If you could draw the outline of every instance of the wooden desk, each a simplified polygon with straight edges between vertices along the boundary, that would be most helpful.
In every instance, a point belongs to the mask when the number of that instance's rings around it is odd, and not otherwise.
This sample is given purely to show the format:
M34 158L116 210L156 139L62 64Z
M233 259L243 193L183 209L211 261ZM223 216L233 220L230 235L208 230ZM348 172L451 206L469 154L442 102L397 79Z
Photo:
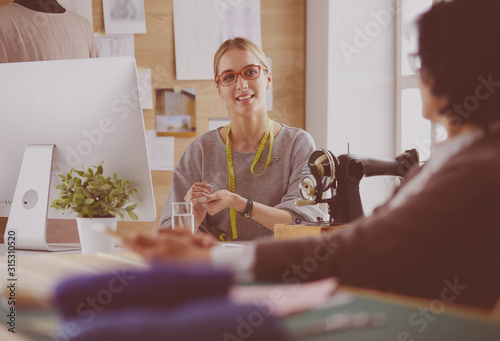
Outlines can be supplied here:
M323 321L336 314L349 314L358 312L375 313L383 313L388 320L383 326L376 328L354 329L291 339L302 341L316 340L357 341L361 340L380 341L392 340L437 341L447 340L462 341L480 340L485 341L500 341L500 323L493 321L485 311L428 300L350 287L340 287L325 306L302 313L290 316L282 319L283 327L291 333L312 322ZM129 252L122 252L111 254L83 255L76 253L19 252L17 256L17 276L19 280L16 294L17 320L16 336L29 335L29 339L19 338L19 340L46 341L57 326L58 317L50 303L50 291L59 280L68 275L85 273L89 274L98 273L117 267L144 268L148 266L136 255ZM5 290L6 256L0 258L0 275L3 290ZM0 323L5 327L6 305L0 305ZM5 339L0 331L0 340Z
M90 275L108 272L114 269L136 269L147 268L148 264L137 254L130 252L122 252L120 248L116 248L117 252L82 255L80 251L56 252L16 251L13 276L9 277L10 273L8 269L7 256L0 256L0 296L6 298L9 294L7 286L14 280L15 284L15 306L20 309L27 308L42 308L51 307L52 292L56 285L66 278L77 275Z
M274 231L274 240L280 240L297 238L309 236L318 236L324 233L330 232L338 229L345 228L351 226L347 224L331 226L324 225L318 226L320 225L284 224L275 224Z

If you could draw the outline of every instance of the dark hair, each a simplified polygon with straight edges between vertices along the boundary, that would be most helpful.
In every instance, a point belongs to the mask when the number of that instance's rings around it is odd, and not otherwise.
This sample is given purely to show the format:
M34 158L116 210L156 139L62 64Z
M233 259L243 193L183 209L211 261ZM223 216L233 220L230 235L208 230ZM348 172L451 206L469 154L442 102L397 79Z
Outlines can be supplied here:
M442 1L435 4L426 12L420 16L417 23L419 34L419 49L418 54L421 61L421 76L423 81L431 84L433 93L438 96L445 96L448 100L448 104L441 112L446 115L452 114L456 124L471 122L486 128L494 121L500 119L500 0L454 0L452 1Z

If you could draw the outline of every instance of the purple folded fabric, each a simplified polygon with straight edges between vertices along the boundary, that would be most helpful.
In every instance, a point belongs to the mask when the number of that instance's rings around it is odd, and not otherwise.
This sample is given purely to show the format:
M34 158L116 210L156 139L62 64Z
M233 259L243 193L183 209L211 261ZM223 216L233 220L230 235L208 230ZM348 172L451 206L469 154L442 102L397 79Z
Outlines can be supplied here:
M98 313L93 319L78 317L66 320L57 336L70 341L108 341L112 340L129 341L145 340L149 341L182 340L199 340L208 341L213 340L278 341L287 340L287 335L279 322L272 316L265 316L256 306L231 304L227 299L219 297L192 302L170 309L144 308L125 309Z
M188 302L210 297L226 295L229 287L234 280L229 272L211 269L207 264L196 264L176 263L159 265L147 270L133 271L125 269L117 269L103 275L83 276L73 277L62 282L56 287L54 295L55 307L64 319L75 317L90 318L103 311L107 312L126 308L141 307L160 308L164 309Z

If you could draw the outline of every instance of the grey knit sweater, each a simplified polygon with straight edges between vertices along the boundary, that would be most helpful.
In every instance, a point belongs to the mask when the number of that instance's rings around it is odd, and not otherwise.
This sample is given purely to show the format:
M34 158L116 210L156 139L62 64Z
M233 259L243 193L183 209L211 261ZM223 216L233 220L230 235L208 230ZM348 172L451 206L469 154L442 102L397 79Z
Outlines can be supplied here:
M232 151L233 164L235 175L236 193L243 197L250 197L256 202L288 211L293 215L294 220L298 218L304 221L317 221L318 216L327 219L325 213L316 206L297 207L293 202L299 198L299 182L303 166L315 148L313 139L308 133L301 129L289 127L284 125L274 141L270 163L261 176L256 176L251 173L250 168L257 152L244 152ZM206 181L214 186L214 191L225 189L229 190L228 166L226 154L225 144L217 130L213 130L194 140L185 151L174 171L172 183L162 214L160 222L161 226L171 226L171 203L175 201L184 201L184 196L195 181ZM223 232L232 238L229 209L225 209L212 216L207 215L200 227L200 231L211 234L218 238ZM251 219L243 219L238 213L236 221L238 241L252 240L256 238L273 235L271 230ZM269 147L265 147L254 169L255 174L261 173L267 159Z

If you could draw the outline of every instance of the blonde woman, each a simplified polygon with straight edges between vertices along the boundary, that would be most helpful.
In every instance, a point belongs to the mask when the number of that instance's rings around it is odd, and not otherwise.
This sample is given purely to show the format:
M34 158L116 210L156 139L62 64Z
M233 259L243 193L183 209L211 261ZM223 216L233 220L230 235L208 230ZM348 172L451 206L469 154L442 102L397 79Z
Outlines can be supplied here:
M253 42L244 38L234 38L224 42L214 56L214 76L218 94L227 107L230 121L229 125L207 133L198 138L189 145L175 169L171 186L161 219L161 228L171 227L171 203L175 201L193 202L195 210L195 230L210 234L222 241L244 241L273 234L274 224L295 222L297 218L302 221L317 221L318 216L325 219L324 213L316 206L297 207L294 202L299 196L299 182L302 169L315 146L312 137L304 130L287 126L269 119L267 115L266 90L270 87L272 76L267 64L264 52Z

